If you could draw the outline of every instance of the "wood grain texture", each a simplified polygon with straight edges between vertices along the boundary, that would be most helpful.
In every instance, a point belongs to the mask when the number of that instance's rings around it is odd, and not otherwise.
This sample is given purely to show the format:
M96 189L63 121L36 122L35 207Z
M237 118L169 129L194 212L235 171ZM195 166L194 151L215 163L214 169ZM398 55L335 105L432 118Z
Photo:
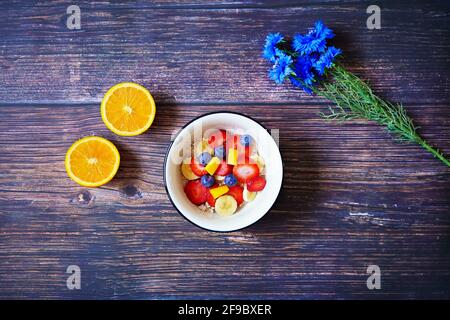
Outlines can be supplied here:
M266 79L267 64L260 58L262 41L269 30L289 34L304 30L320 17L337 32L336 44L344 48L346 66L366 78L382 96L404 103L426 139L450 155L449 4L442 2L381 1L383 29L371 32L365 28L367 2L341 1L197 1L76 2L82 9L82 30L70 31L65 28L67 1L0 1L0 299L11 298L163 299L178 298L450 298L450 170L417 146L397 143L378 125L359 120L340 125L323 121L316 113L326 110L327 102L284 86L276 86ZM253 117L270 129L279 129L285 176L282 191L273 209L258 223L240 232L222 234L207 232L190 224L175 211L165 193L162 177L164 154L173 134L194 117L216 110L239 111ZM102 96L111 85L123 80L141 82L154 94L158 107L156 119L148 133L134 138L117 137L103 126L98 108ZM104 187L93 189L80 188L67 177L64 167L64 153L77 138L95 133L115 142L123 158L117 177ZM82 289L71 291L66 288L66 266L77 263L82 269ZM368 291L366 269L369 264L378 264L382 271L382 291Z
M314 4L287 2L251 2L246 5L238 5L234 2L203 3L185 2L178 4L167 2L150 3L142 1L108 3L79 1L82 14L82 29L73 31L67 29L65 10L70 3L66 1L30 5L28 1L16 1L13 5L3 2L0 8L0 46L1 50L0 65L0 103L20 102L27 103L97 103L108 88L117 82L131 80L143 84L156 94L159 101L170 103L176 102L183 103L250 102L323 101L316 98L306 96L289 86L276 86L265 77L269 65L261 57L261 47L268 32L278 31L289 35L306 30L319 17L334 28L337 34L335 44L345 50L345 63L349 68L372 82L374 88L388 98L407 103L445 102L449 100L449 74L446 70L449 62L450 37L448 37L449 5L440 1L428 3L382 2L383 22L381 31L366 30L366 10L368 2L345 3L321 2Z
M326 124L316 114L326 106L162 106L158 109L157 120L148 133L134 138L117 137L105 128L98 113L98 105L76 106L37 106L3 107L0 123L0 297L34 298L283 298L393 298L448 297L450 202L450 171L414 145L400 145L390 140L385 132L377 126L362 121L344 125ZM260 121L270 129L279 128L285 175L283 190L275 206L262 221L249 228L235 233L219 234L198 229L179 216L168 200L162 181L163 157L172 135L186 122L206 112L222 110L243 111ZM119 148L123 161L117 177L106 186L96 189L78 187L66 175L63 164L65 152L73 141L87 134L96 134L111 139ZM445 106L433 106L432 112L420 117L424 135L448 151L450 131L450 117L435 119ZM383 290L376 292L367 291L365 270L369 264L379 264L383 273ZM68 291L65 286L65 267L77 263L82 269L83 288L79 291ZM415 115L420 115L421 106L410 110Z

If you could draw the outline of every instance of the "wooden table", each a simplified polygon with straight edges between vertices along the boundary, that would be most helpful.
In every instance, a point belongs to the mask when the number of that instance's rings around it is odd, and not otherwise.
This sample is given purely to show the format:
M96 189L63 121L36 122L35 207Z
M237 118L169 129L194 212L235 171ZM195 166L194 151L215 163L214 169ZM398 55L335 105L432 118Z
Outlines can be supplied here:
M319 17L337 32L335 44L345 50L344 66L369 81L380 96L403 103L427 140L450 154L449 5L437 0L416 4L405 1L377 1L381 9L381 30L366 29L367 7L372 2L322 1L190 1L131 1L126 3L79 1L23 1L1 1L0 7L0 298L119 299L232 298L316 299L329 298L450 298L450 170L416 145L396 143L380 126L361 120L340 124L323 121L317 114L330 106L326 100L297 91L288 85L278 86L267 79L268 64L261 58L261 49L267 32L279 31L289 35L306 30ZM223 234L204 231L187 222L173 208L165 192L162 174L164 154L174 132L194 117L216 110L237 111L253 117L270 129L279 128L285 175L283 189L273 209L259 223L241 231ZM148 87L157 101L157 117L149 132L138 137L118 137L102 124L98 106L107 89L120 81L133 81ZM65 151L77 138L92 134L104 136L116 144L123 158L117 177L103 188L87 189L74 184L66 175L64 164ZM81 30L66 29L66 8L73 3L81 8ZM367 268L372 263L381 267L382 290L367 290ZM77 264L81 270L81 290L68 290L66 267Z

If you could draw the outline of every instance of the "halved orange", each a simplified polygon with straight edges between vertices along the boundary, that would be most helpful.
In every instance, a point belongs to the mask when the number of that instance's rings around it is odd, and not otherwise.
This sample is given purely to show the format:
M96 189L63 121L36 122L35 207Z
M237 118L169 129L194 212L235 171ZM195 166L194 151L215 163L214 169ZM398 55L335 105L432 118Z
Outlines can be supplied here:
M106 126L115 133L122 136L133 136L138 135L146 131L151 125L154 119L156 111L155 103L151 95L148 90L139 84L128 82L123 82L112 87L108 90L103 99L101 105L101 116Z
M120 161L120 156L118 151L114 144L106 139L96 136L89 136L76 141L68 150L66 154L65 163L66 170L70 178L77 183L86 187L98 187L110 181L115 175L119 167Z

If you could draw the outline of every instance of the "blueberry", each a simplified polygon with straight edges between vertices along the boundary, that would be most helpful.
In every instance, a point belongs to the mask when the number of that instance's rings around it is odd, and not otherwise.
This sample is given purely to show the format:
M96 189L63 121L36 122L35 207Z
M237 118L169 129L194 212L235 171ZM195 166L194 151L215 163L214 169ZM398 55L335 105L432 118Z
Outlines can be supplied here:
M240 138L240 143L244 146L249 146L251 144L252 138L250 135L242 135Z
M224 146L219 146L214 149L214 155L220 159L224 159L225 157L225 150Z
M209 163L211 159L211 155L207 152L204 152L200 154L198 158L199 163L203 165L204 166L205 166Z
M201 182L203 186L208 187L208 188L213 186L215 182L215 180L213 176L209 175L203 175L201 178Z
M237 181L236 177L232 174L228 174L224 179L224 183L230 187L231 187L237 184L238 181Z

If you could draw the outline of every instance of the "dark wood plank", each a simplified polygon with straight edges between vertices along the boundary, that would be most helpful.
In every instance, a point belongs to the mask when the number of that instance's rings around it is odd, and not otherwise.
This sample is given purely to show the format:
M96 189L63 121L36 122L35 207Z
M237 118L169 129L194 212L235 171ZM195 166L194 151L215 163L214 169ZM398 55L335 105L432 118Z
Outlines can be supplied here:
M184 10L189 9L200 9L253 8L279 8L289 6L289 7L307 4L311 2L307 0L248 0L244 1L224 0L162 0L155 1L135 0L130 0L125 2L123 1L109 3L92 1L79 1L78 3L81 7L88 8L92 8L106 6L118 9L125 7L132 8L147 8L164 9L166 8ZM9 0L9 6L36 7L44 8L53 7L57 5L69 5L69 2L65 0L39 1ZM319 0L314 3L318 4L355 3L355 0ZM8 7L5 2L1 7Z
M261 57L261 47L268 32L279 31L289 35L306 30L316 19L322 19L338 33L336 44L345 50L345 63L349 68L371 81L374 88L388 98L407 103L449 102L448 54L450 46L447 27L449 23L449 4L438 0L428 3L382 2L382 30L366 30L366 9L368 2L347 3L325 2L316 3L284 1L253 1L248 4L233 1L203 2L184 1L180 4L162 1L155 3L140 1L116 3L78 1L82 11L82 29L78 31L67 31L65 10L69 2L39 2L35 5L25 0L1 4L0 17L0 69L0 103L97 103L110 86L120 81L135 81L145 85L157 95L158 101L190 103L269 102L322 101L315 97L308 97L289 86L276 86L267 79L267 64Z
M97 104L68 106L1 106L0 139L0 298L402 298L449 298L450 255L448 249L450 242L450 171L416 146L396 143L378 126L361 121L341 125L324 123L316 114L326 106L318 105L215 106L175 105L159 105L155 123L148 133L134 138L118 137L107 130L101 122ZM177 214L167 198L162 181L163 156L173 131L197 115L223 109L244 112L260 121L270 129L280 128L280 144L285 166L284 188L275 206L262 221L247 229L229 234L212 233L196 228ZM110 138L118 147L123 160L117 177L103 188L88 189L77 186L67 177L64 168L64 154L73 141L88 134L95 134ZM450 152L450 120L446 105L420 106L407 109L416 117L425 137ZM69 291L65 286L65 268L71 264L80 265L82 272L82 290ZM382 291L367 291L365 270L369 264L378 264L382 270Z

